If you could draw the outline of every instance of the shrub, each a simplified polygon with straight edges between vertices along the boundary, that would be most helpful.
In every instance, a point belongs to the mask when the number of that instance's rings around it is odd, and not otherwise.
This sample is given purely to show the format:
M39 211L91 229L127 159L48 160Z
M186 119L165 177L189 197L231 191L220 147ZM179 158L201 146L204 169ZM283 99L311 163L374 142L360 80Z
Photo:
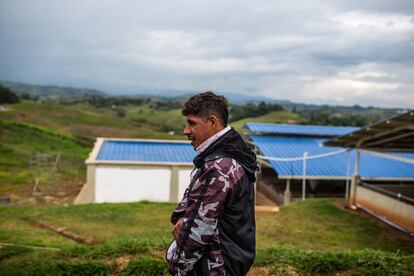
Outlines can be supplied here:
M0 104L3 103L11 103L9 104L17 103L20 101L19 97L8 88L0 85Z

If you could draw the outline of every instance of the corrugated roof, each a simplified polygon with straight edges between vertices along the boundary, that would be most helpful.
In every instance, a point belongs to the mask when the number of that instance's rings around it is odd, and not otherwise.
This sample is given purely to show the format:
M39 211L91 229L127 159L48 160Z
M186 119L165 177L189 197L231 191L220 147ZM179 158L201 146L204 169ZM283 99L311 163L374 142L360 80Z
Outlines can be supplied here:
M96 160L101 161L129 161L152 162L162 162L185 163L192 163L192 161L195 156L195 152L189 143L164 142L142 141L121 141L106 140L103 143L97 156Z
M341 151L344 148L330 147L321 147L321 143L327 139L304 137L281 137L252 135L251 138L263 155L269 157L285 158L302 157L304 152L308 152L309 156L324 154ZM360 172L361 177L366 178L414 178L414 165L394 160L387 159L369 154L370 153L361 153ZM355 151L351 151L332 156L319 159L311 159L307 160L307 166L306 175L314 177L327 177L338 178L345 177L353 174L355 154ZM268 161L279 175L279 177L286 178L293 176L302 176L303 172L303 160L286 162L278 161ZM349 162L349 173L347 173L347 165ZM414 154L410 155L414 158Z
M339 146L351 148L355 148L385 151L401 151L414 152L414 110L398 115L389 119L381 121L370 126L365 127L353 132L325 142L325 146Z
M354 127L325 126L309 125L303 125L283 124L261 123L249 122L245 124L249 130L255 133L278 134L294 135L317 136L325 136L323 137L331 136L335 136L344 135L351 132L358 130L360 128Z

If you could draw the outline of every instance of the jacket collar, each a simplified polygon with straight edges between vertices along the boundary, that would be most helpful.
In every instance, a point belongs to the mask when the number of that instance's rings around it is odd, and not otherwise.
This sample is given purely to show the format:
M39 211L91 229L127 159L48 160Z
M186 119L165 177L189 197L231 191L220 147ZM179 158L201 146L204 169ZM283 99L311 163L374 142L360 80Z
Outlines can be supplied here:
M227 126L227 127L213 135L207 139L196 149L197 153L197 155L201 153L206 150L209 146L226 133L232 128L229 126Z

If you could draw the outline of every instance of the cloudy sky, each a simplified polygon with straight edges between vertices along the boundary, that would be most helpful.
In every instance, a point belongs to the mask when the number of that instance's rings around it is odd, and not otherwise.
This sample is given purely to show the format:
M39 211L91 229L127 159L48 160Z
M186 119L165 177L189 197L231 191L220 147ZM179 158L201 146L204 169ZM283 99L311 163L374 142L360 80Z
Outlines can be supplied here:
M383 0L303 1L294 0L282 1L170 0L166 1L108 0L57 1L53 0L0 0L0 79L38 84L66 85L99 89L114 93L130 93L147 88L199 91L212 90L219 92L232 92L307 103L352 105L354 104L414 108L414 1Z

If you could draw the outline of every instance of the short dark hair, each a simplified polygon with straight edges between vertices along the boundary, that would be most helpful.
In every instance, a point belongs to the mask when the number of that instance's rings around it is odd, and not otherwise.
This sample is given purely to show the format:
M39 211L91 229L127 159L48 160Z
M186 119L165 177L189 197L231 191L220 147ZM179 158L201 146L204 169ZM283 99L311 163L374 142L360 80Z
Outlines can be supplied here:
M228 119L229 115L228 110L228 100L223 96L214 94L211 90L206 92L200 93L191 97L185 102L184 107L181 112L183 116L192 115L196 115L206 120L209 116L213 114L219 119L223 126L227 126Z

